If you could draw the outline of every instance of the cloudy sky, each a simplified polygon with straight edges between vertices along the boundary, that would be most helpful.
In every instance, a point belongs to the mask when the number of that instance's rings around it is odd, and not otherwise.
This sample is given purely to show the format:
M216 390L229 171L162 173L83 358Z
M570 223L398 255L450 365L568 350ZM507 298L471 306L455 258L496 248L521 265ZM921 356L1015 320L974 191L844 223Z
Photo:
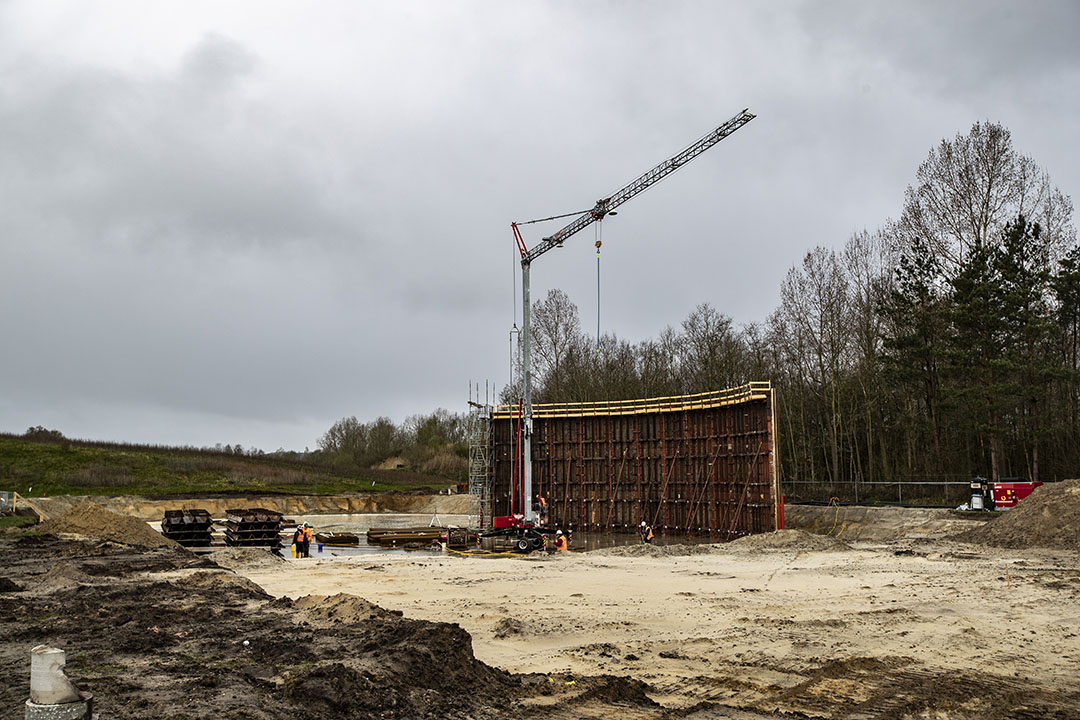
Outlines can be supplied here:
M840 247L854 231L875 228L899 212L904 190L933 145L987 118L1010 127L1017 150L1032 156L1075 201L1080 195L1080 7L1076 2L448 2L68 2L0 0L0 431L17 432L42 424L73 437L157 443L304 449L342 416L403 418L440 407L463 411L471 380L499 387L508 380L509 332L521 304L510 222L585 209L747 107L757 119L622 209L603 226L602 328L634 343L679 324L699 303L708 302L739 324L763 320L775 307L784 274L814 245ZM585 328L596 327L596 262L592 227L532 265L533 297L561 287L578 305ZM558 226L527 227L530 246Z

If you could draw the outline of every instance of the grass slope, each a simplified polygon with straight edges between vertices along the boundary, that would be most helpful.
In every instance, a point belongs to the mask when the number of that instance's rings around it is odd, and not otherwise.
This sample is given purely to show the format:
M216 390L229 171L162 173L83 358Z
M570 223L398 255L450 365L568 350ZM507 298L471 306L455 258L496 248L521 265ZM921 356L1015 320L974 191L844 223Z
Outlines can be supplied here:
M408 490L424 487L442 489L454 484L444 478L405 471L351 470L265 456L251 457L199 450L115 445L66 440L45 442L32 441L18 436L0 435L0 490L13 490L25 495L144 495L271 492L314 494Z

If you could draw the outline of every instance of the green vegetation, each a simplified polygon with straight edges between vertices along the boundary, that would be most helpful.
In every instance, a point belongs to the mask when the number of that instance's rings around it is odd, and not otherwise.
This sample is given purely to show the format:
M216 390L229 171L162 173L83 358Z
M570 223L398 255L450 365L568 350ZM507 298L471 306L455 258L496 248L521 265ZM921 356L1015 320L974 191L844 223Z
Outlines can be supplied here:
M440 408L430 414L411 416L399 427L388 418L381 417L372 422L360 423L355 416L339 420L320 438L317 456L337 469L372 467L387 463L400 464L424 474L439 476L455 482L467 481L468 474L468 442L466 436L466 417Z
M0 516L0 529L28 527L37 524L36 516Z
M28 496L57 495L140 495L250 493L324 494L408 490L422 488L443 489L454 484L449 479L402 470L376 470L343 465L331 466L319 462L320 454L308 460L282 458L272 454L245 455L225 451L93 443L66 439L56 431L30 432L22 436L0 434L0 490L12 490Z

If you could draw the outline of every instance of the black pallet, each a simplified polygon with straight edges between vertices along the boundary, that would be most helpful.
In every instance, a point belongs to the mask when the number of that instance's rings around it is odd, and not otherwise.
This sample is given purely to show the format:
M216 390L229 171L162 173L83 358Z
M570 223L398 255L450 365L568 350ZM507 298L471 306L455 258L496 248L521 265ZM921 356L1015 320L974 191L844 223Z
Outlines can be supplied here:
M208 511L200 508L194 509L185 508L178 510L166 510L160 526L163 536L187 547L209 546L211 543L212 519Z

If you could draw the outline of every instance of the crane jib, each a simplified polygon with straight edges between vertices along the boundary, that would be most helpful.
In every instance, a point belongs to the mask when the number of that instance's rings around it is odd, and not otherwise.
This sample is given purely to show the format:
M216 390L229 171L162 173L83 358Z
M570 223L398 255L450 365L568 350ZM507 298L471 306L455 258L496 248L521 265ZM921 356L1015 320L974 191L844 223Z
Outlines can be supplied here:
M594 222L598 221L620 205L645 190L736 131L756 116L746 109L689 146L673 157L659 164L629 184L604 199L599 200L593 208L579 216L559 231L544 239L530 251L523 253L521 264L525 265L554 247L560 245L573 235Z

